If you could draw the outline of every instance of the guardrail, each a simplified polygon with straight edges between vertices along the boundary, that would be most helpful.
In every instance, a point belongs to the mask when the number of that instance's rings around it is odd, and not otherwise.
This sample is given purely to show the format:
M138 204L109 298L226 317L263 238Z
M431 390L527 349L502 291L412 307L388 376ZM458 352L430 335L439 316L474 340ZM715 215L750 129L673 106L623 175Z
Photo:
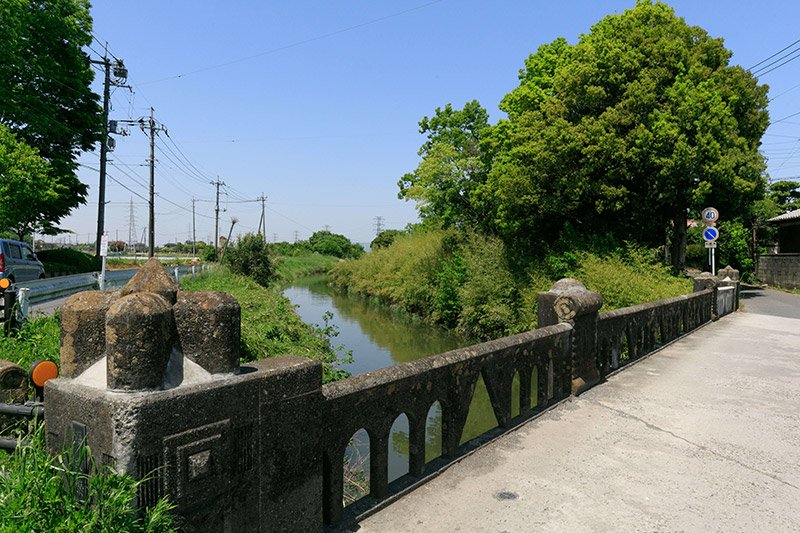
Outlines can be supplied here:
M49 278L24 282L16 284L15 288L19 290L20 296L19 300L23 316L27 315L26 306L41 304L56 299L65 297L86 290L98 289L100 285L99 280L100 272L87 273ZM103 289L113 289L124 286L139 269L126 269L122 270L106 270ZM167 267L178 282L182 276L198 273L206 269L206 265L193 266L187 265L176 267Z

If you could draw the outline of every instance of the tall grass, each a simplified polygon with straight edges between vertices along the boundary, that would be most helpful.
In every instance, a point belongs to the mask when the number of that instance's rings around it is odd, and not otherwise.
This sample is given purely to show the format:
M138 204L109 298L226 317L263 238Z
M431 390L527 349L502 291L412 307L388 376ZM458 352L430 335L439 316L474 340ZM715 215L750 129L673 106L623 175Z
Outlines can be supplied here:
M38 315L26 322L18 329L12 330L8 336L0 335L0 358L11 361L27 369L35 360L49 360L59 362L60 340L60 318L57 314L52 316Z
M691 292L691 283L687 278L671 276L668 267L661 264L650 250L632 246L603 253L569 251L527 264L512 263L513 258L501 240L489 236L449 231L430 231L398 237L391 246L373 251L358 260L350 260L335 265L331 271L332 282L354 294L377 298L474 338L493 338L535 328L536 322L538 292L548 290L555 281L566 276L579 278L590 290L600 292L604 298L604 309L613 309L666 298Z
M236 298L241 307L241 352L243 361L251 361L281 355L297 355L318 360L323 363L323 376L324 382L340 379L348 375L340 366L344 361L339 361L330 339L336 335L336 330L326 324L316 327L304 323L297 314L291 302L281 295L278 288L264 288L248 277L230 273L224 266L211 272L192 279L188 277L183 278L181 285L183 290L223 290Z

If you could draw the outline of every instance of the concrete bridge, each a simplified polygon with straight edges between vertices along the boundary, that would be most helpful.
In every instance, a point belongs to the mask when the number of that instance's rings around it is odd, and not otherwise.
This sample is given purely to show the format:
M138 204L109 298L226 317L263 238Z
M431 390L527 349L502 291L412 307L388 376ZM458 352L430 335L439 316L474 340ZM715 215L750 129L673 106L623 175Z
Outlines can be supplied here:
M652 529L799 529L794 510L800 491L798 403L800 323L795 296L747 294L745 313L737 313L738 273L730 268L720 277L697 277L693 294L601 313L602 298L575 280L564 279L539 296L539 329L371 372L323 386L321 363L298 357L278 357L239 366L239 303L223 293L183 293L157 262L151 262L119 293L86 292L70 298L62 310L61 378L47 382L45 400L47 443L52 450L89 445L96 462L142 479L138 505L149 506L165 495L175 504L182 528L192 531L316 531L357 527L369 531L488 531ZM346 447L360 429L369 435L369 494L344 508ZM498 427L475 440L461 443L473 393L483 379ZM391 427L404 416L408 424L408 473L394 481L388 472ZM425 450L435 433L426 420L437 403L440 413L441 458L431 459ZM778 310L778 316L759 314L759 309Z
M360 522L360 531L646 531L800 531L800 320L800 296L751 288L742 290L744 311L710 324L641 361L598 386L562 404L455 463L437 477Z

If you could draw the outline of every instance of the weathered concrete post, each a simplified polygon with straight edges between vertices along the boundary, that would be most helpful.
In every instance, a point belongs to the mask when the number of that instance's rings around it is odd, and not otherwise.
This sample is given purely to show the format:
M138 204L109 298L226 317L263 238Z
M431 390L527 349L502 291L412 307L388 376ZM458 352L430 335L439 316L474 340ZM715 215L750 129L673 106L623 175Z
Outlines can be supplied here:
M712 320L716 321L719 317L717 306L719 279L707 272L702 272L693 279L693 289L695 293L709 288L713 290L712 299L712 307L711 312L712 316Z
M602 297L599 293L588 291L580 281L570 278L566 278L556 282L549 291L539 293L538 304L538 326L542 327L562 322L570 323L573 327L571 343L571 390L573 395L578 395L600 381L600 375L597 363L597 317L603 302Z
M727 287L732 285L735 287L734 310L736 312L739 308L740 284L740 272L729 265L718 271L718 276L725 284Z
M45 398L47 447L52 451L88 444L97 466L108 466L142 480L138 496L138 506L152 506L164 495L175 505L179 528L188 531L321 531L322 503L321 401L322 366L319 362L297 357L277 357L239 367L240 311L237 301L224 293L183 293L157 260L152 260L118 293L86 292L70 298L63 307L61 355L65 371L60 378L47 381Z

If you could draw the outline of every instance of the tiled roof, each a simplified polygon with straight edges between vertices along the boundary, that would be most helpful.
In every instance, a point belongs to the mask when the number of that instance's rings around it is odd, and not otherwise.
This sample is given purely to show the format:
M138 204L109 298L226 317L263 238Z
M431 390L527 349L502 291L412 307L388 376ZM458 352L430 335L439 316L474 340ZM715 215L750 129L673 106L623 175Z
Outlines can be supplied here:
M800 209L795 209L797 210L790 211L781 215L774 217L768 220L768 222L779 222L795 220L800 220Z

